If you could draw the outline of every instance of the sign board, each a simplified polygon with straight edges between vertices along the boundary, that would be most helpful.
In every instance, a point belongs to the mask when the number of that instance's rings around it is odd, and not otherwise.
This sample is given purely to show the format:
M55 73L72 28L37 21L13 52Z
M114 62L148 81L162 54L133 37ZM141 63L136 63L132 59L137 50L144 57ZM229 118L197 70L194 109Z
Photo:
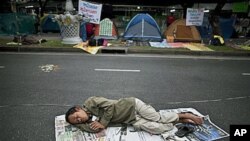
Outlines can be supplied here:
M203 22L204 14L204 10L205 10L204 8L196 9L191 8L187 8L186 23L187 26L193 25L197 26L201 26Z
M102 8L102 4L96 4L80 0L79 0L78 11L79 14L83 15L88 19L90 19L90 23L99 24L101 15Z
M235 2L237 3L233 3L232 11L236 13L240 12L245 13L249 12L248 11L249 4L247 3L249 2Z

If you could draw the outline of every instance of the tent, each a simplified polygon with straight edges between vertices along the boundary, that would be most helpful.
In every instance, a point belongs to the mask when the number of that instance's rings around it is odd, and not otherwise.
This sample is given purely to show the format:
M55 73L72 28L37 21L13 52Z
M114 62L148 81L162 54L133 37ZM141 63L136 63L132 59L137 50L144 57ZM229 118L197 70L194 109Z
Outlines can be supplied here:
M233 18L226 18L228 19L224 18L220 18L219 20L220 22L219 24L220 26L223 38L227 39L232 37L233 33L234 33L234 29L235 21L237 19Z
M53 20L54 15L53 17L53 15L47 15L47 16L43 18L41 22L41 26L42 32L46 33L48 32L52 32L59 33L60 31L60 27L57 21L55 20Z
M82 21L84 22L81 22L80 27L80 36L83 42L84 40L84 43L87 39L87 35L86 26L86 22Z
M101 20L99 25L98 23L95 27L94 38L97 39L101 39L99 38L106 39L117 39L118 37L116 26L114 24L110 19L106 18L102 20L102 22Z
M31 15L20 13L0 13L0 34L3 35L10 35L23 34L21 35L28 34L33 34L35 31L34 25L35 21L33 16Z
M154 19L148 14L138 14L132 18L128 24L125 30L123 37L126 40L132 40L149 41L162 41L162 38L160 30L158 25Z
M219 21L220 30L223 37L223 38L228 39L228 38L232 38L233 35L235 30L234 27L236 20L236 19L232 17L230 18L220 18ZM212 28L208 20L208 16L204 16L203 22L202 26L198 26L196 27L199 31L201 38L211 38L212 36Z
M166 37L169 42L170 37L171 38L173 38L174 42L201 42L201 37L199 32L195 26L186 26L186 20L184 19L179 19L177 20L176 20L166 29L165 34Z
M212 36L212 26L210 25L208 17L209 17L209 14L205 13L204 12L204 16L203 21L201 26L196 26L196 27L198 30L200 34L201 38L205 38L210 39Z

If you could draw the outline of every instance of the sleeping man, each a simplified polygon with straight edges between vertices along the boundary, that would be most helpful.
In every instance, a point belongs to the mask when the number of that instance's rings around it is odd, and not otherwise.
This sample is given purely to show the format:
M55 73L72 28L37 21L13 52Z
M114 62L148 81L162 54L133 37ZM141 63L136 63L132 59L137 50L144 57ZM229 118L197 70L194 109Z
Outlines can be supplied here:
M178 113L170 112L163 114L161 114L158 112L151 106L145 103L137 98L131 97L127 98L123 98L116 100L109 99L102 97L90 97L84 102L83 106L75 106L69 109L66 113L65 117L67 122L79 128L80 130L90 132L98 132L106 128L110 124L126 124L131 125L137 130L143 130L148 132L152 134L163 134L173 129L176 123L191 123L197 125L203 124L203 118L195 115L191 113ZM94 120L91 120L93 116L98 117Z

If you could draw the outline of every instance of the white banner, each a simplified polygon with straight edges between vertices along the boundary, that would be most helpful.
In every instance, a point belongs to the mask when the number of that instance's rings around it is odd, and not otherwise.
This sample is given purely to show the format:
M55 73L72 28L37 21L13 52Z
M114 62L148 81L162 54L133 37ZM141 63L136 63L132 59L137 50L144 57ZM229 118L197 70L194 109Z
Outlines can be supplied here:
M102 4L96 4L80 0L79 0L78 13L85 16L86 18L90 19L90 23L99 24L101 15L102 8Z
M187 26L191 25L200 26L201 26L203 22L204 12L205 9L204 8L196 9L191 8L187 8L186 23Z

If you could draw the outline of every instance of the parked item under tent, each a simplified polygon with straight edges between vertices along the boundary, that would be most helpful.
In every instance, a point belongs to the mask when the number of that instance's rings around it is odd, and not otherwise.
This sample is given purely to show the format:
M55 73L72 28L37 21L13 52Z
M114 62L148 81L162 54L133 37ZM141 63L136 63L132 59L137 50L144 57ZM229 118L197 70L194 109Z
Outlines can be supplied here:
M57 21L55 20L53 20L54 15L53 17L53 15L49 15L45 16L43 19L42 17L41 26L42 32L46 33L48 32L59 33L60 31L60 27Z
M118 37L117 29L115 25L110 19L107 18L103 19L101 22L100 20L100 24L98 24L95 26L94 39L117 39Z
M167 38L171 38L172 41L177 42L201 42L201 37L199 32L195 26L186 26L186 19L180 19L176 20L166 29L165 34L167 41L171 40Z
M126 40L131 40L148 41L162 41L162 38L159 26L158 25L154 19L148 14L138 14L132 18L128 24L125 30L123 37Z

